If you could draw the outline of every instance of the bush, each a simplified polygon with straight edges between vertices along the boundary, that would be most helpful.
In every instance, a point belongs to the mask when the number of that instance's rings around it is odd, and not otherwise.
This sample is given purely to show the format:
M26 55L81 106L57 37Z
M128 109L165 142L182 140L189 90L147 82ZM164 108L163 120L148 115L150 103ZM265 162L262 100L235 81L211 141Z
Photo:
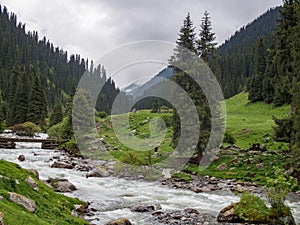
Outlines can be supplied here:
M102 111L98 113L98 116L101 118L106 118L108 115L106 112Z
M224 141L224 143L235 144L235 139L232 134L226 131L224 137L223 143Z
M18 135L23 136L34 136L35 133L39 133L41 132L41 128L37 125L31 122L26 122L22 124L17 124L12 127L12 131Z
M246 193L245 195L244 193L240 201L235 208L234 214L235 214L240 218L246 221L251 222L260 223L264 223L268 221L268 217L270 212L269 208L266 205L264 201L257 196L250 194Z

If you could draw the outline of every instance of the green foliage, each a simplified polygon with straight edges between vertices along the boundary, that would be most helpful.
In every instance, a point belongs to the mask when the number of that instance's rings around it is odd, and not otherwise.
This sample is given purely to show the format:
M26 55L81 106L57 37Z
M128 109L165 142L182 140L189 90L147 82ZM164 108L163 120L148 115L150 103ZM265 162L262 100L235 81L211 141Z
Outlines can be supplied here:
M268 200L271 204L271 208L270 219L277 224L285 224L284 218L288 216L289 218L292 214L290 208L284 204L284 202L286 198L289 191L291 191L295 190L297 186L297 182L295 178L291 177L286 177L284 174L284 170L281 169L277 167L273 167L275 177L273 178L268 177L266 178L267 182Z
M157 98L155 98L152 106L152 110L151 113L156 113L160 112L160 107L159 102Z
M223 142L226 143L231 144L235 144L235 139L232 134L226 131L225 133Z
M37 125L31 122L26 122L22 124L17 124L12 127L12 131L18 135L23 136L34 136L35 133L39 133L41 132L41 128Z
M108 115L106 112L102 111L98 113L98 116L101 118L106 118Z
M49 187L42 182L35 178L33 174L26 170L21 168L17 165L6 161L0 160L0 175L3 176L0 180L0 194L5 198L0 201L0 210L3 214L4 223L8 225L24 224L57 225L81 225L88 224L87 222L79 218L72 216L71 212L74 208L74 204L82 204L87 204L77 199L72 198L56 193ZM35 201L37 207L34 213L30 213L21 206L8 200L9 196L8 192L15 192ZM37 182L39 190L37 191L33 190L24 180L30 176Z
M81 156L81 154L78 147L77 143L74 137L72 137L72 138L62 145L62 149L63 148L71 154L71 155L76 156Z
M54 106L53 110L50 117L50 126L52 126L61 122L62 122L63 118L63 107L61 103L59 102L57 102Z
M255 57L254 72L254 73L251 79L249 87L249 98L250 102L255 102L264 100L263 97L263 85L264 75L266 67L265 51L264 42L262 38L261 38L258 43Z
M240 218L248 222L262 223L266 223L268 220L268 218L270 211L263 200L259 197L255 195L246 193L242 195L240 202L238 203L234 209L234 214L238 216Z
M172 176L172 178L178 179L182 181L189 182L187 181L192 181L193 179L191 176L191 175L184 173L173 173Z

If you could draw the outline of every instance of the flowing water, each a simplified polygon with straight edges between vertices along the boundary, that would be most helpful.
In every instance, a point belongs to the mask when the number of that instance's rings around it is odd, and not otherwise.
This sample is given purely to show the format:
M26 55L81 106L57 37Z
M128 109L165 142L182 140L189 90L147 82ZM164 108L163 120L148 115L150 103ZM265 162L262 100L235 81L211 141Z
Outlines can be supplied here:
M148 204L160 204L163 210L182 210L186 208L194 208L201 212L217 216L218 212L223 208L233 202L236 202L240 199L229 192L196 193L187 190L173 189L163 186L158 183L153 182L131 181L112 177L104 178L85 178L86 173L72 170L52 168L50 166L53 162L49 160L54 156L61 156L62 152L40 149L41 145L37 143L17 143L17 149L0 149L0 159L2 159L16 163L24 168L31 169L37 169L40 174L40 179L55 178L66 178L79 189L72 193L66 195L73 197L77 197L82 200L90 202L92 207L98 210L95 216L86 218L92 220L93 224L102 225L112 220L123 217L128 218L133 224L140 225L158 225L159 223L154 221L150 213L135 213L130 211L130 207ZM292 207L295 218L300 222L300 202L287 202ZM20 154L25 155L26 159L23 163L16 160Z

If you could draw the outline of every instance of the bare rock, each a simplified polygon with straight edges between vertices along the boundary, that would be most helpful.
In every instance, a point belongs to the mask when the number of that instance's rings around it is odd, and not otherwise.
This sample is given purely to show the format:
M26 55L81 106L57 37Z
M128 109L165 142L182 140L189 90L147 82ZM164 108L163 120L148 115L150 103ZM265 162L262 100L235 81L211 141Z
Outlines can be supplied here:
M225 163L222 164L217 167L218 172L219 171L223 171L227 169L227 164Z
M132 225L132 223L126 218L121 218L116 220L115 220L108 223L105 225Z
M37 178L39 179L39 174L38 170L34 169L28 169L28 171L33 173L36 177Z
M77 188L70 182L66 179L54 179L50 178L50 179L46 181L46 182L50 184L53 190L57 192L63 192L63 193L67 192L71 192L77 190Z
M29 177L25 179L25 181L28 185L29 183L29 185L33 190L38 191L38 185L36 181L30 176Z
M70 163L59 161L54 162L51 166L53 168L59 168L72 169L75 167Z
M222 209L217 218L218 223L219 222L230 223L238 223L243 222L238 216L234 214L234 210L235 206L239 203L235 203L228 206L223 209Z
M25 156L23 155L19 155L18 158L18 160L22 162L25 161Z
M256 167L259 171L260 170L264 168L264 164L262 163L258 164L257 163Z
M19 194L11 192L7 192L9 193L9 200L15 203L23 206L30 212L34 212L36 208L36 205L34 201Z
M131 209L132 212L152 212L158 210L162 209L161 208L161 206L159 205L146 205L142 206L136 206Z
M110 175L108 170L104 167L98 167L88 172L86 175L87 179L89 177L108 177Z

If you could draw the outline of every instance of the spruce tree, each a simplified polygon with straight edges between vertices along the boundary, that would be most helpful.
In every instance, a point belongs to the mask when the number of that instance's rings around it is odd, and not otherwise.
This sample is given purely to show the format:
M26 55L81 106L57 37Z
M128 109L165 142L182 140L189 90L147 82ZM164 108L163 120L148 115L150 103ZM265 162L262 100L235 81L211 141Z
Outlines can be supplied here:
M57 102L54 106L53 110L50 117L50 126L52 126L61 122L62 122L63 118L63 108L61 102Z
M212 27L209 15L210 14L206 11L205 10L201 25L200 26L200 31L199 38L197 41L197 47L198 53L204 61L206 63L208 63L209 59L213 53L216 49L216 47L217 43L214 42L216 38L215 37L215 33L212 32Z
M263 99L263 84L264 76L266 65L265 55L265 51L263 39L260 39L257 45L257 49L256 53L254 69L254 74L250 82L249 95L249 100L252 102L262 101Z
M45 95L41 85L40 77L40 73L39 72L38 67L33 67L31 72L33 76L33 81L29 97L27 120L28 121L35 123L35 124L44 125L45 121L45 119L47 116L47 105Z
M197 146L195 146L195 154L192 161L194 163L199 164L202 158L203 152L204 151L209 138L210 132L210 112L208 104L204 94L200 87L198 85L189 75L177 68L174 69L176 73L172 78L189 96L192 100L196 108L199 118L199 124L201 129L200 134L198 140ZM198 54L195 45L195 35L193 25L193 23L190 19L190 15L188 14L184 21L183 26L180 30L178 38L176 42L177 43L177 47L174 52L174 55L171 59L171 65L177 65L184 64L189 62L189 58L193 57L189 52L187 57L181 57L185 54L177 54L183 52L187 49L192 52L196 55ZM176 147L181 136L181 121L189 121L189 118L179 118L178 112L173 108L173 137L172 139L173 147ZM185 107L185 101L179 100L182 104L180 107L186 111L189 116L193 116L187 111L192 110ZM175 94L177 99L183 99L184 97L177 93L173 93ZM210 46L207 42L205 46ZM197 68L188 68L192 70ZM205 40L204 36L202 40Z
M279 29L277 33L277 40L275 59L276 71L277 73L275 79L275 92L274 101L275 105L281 105L285 103L291 103L292 99L291 91L293 86L293 78L295 74L292 64L292 48L291 44L293 41L293 30L297 23L295 8L296 0L284 0L284 7L281 11L281 17L278 23Z
M193 25L193 21L191 20L190 13L188 13L184 20L183 25L180 29L177 40L176 42L177 46L174 50L174 54L171 58L170 60L171 62L178 61L185 59L186 57L190 57L190 53L186 53L186 49L195 53L197 52L195 45L196 38L195 30L194 32L195 29Z

